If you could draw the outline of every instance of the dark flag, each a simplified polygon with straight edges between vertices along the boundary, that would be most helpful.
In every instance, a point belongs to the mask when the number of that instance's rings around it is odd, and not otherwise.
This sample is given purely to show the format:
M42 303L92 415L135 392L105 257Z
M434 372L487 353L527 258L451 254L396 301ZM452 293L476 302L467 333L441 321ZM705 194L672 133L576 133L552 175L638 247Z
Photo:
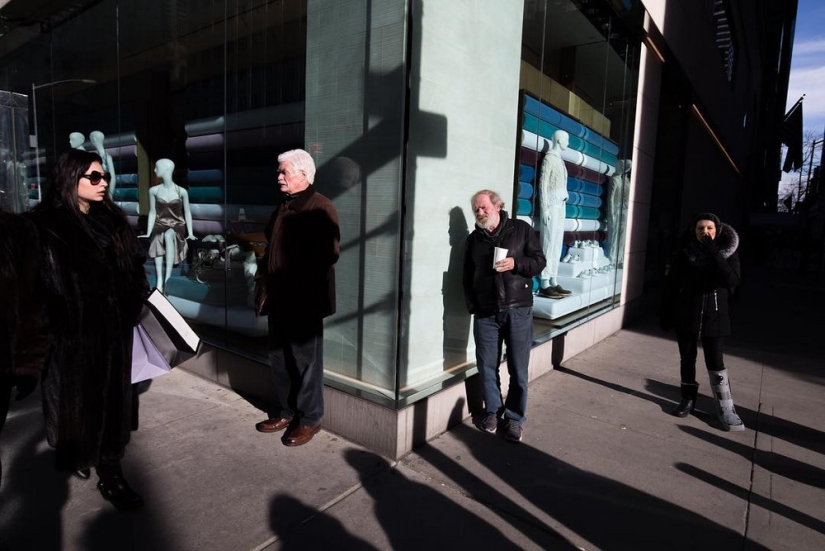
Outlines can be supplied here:
M803 112L802 107L803 95L796 103L785 116L779 128L779 135L782 143L788 147L786 157L782 169L785 173L802 168L803 161Z

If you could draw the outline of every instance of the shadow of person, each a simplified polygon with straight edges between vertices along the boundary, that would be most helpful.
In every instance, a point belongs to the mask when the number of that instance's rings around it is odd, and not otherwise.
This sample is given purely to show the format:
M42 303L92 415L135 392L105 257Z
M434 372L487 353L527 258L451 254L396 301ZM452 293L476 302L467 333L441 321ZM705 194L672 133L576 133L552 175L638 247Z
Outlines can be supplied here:
M415 482L405 476L396 468L390 469L387 460L373 453L355 449L350 449L345 452L346 461L359 473L364 488L374 500L374 511L390 542L390 548L395 550L450 549L512 549L515 545L500 531L480 516L469 511L446 496L423 484ZM381 463L383 468L376 476L375 463ZM485 510L485 514L493 516L493 512Z
M463 288L463 270L465 243L469 233L467 222L463 211L460 207L456 206L449 211L449 227L448 231L450 250L448 268L443 274L442 286L443 308L443 365L445 370L467 362L467 346L469 341L470 327L470 317L465 304Z
M773 500L753 492L748 488L741 487L713 474L692 465L681 463L677 463L673 466L678 470L695 478L729 493L743 500L749 500L751 504L781 516L817 532L825 535L825 522Z
M285 495L278 495L271 500L270 507L270 523L273 533L278 536L281 550L286 551L298 551L333 548L357 551L370 551L378 549L365 541L349 533L338 520L322 512L317 511L291 496Z
M754 449L750 446L704 431L689 426L679 425L678 428L685 433L732 452L777 475L811 486L819 488L825 488L825 470L783 455L758 449Z
M50 448L38 451L45 441L45 432L42 424L34 431L30 425L32 415L24 415L21 423L15 423L17 418L8 423L4 435L6 441L24 439L22 445L17 448L10 466L7 470L0 494L0 549L61 549L63 536L61 512L68 499L69 493L68 473L55 470L55 452Z
M568 368L561 365L555 365L554 370L560 373L578 378L585 381L597 384L618 392L634 396L652 403L660 407L663 412L669 412L676 404L676 402L661 398L659 396L647 394L641 391L603 380ZM678 388L674 392L674 396L678 396Z
M134 511L118 511L108 504L101 502L102 508L84 528L80 548L86 551L106 551L114 549L123 550L140 550L151 549L155 551L170 551L181 547L160 524L156 515L158 510L148 503L142 508ZM136 488L144 486L136 484ZM136 477L130 477L130 482Z
M477 461L492 471L509 490L521 496L563 526L600 549L638 548L641 541L649 549L680 548L702 548L725 549L741 548L744 542L742 534L677 505L601 475L583 470L526 444L513 445L465 425L460 425L450 433L463 443ZM478 477L429 444L419 451L419 455L477 500L491 504L518 518L521 511L512 509L512 501L500 501L501 493L489 484L478 485ZM751 549L766 549L757 543L749 542Z

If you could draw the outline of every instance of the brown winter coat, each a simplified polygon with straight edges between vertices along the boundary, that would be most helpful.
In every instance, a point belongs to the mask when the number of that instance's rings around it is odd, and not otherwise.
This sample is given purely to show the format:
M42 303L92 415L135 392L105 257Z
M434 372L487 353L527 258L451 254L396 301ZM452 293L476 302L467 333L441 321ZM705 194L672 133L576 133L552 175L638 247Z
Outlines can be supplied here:
M283 320L307 320L324 318L334 313L336 306L334 265L339 257L340 232L337 211L330 200L310 187L295 197L282 203L272 214L266 229L268 240L267 251L260 264L266 271L269 316Z

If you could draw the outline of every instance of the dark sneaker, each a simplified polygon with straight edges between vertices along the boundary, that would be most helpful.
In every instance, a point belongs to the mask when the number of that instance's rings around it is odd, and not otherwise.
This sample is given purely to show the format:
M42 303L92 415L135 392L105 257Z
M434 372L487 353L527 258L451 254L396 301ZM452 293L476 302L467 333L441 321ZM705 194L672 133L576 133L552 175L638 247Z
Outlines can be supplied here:
M572 291L562 288L561 285L556 285L554 288L557 293L562 296L570 296L572 293Z
M522 442L522 435L523 431L521 425L518 424L512 421L507 423L505 437L508 441L517 442Z
M498 424L498 420L495 414L491 413L487 413L484 418L480 421L479 426L480 429L486 432L495 433L497 429Z

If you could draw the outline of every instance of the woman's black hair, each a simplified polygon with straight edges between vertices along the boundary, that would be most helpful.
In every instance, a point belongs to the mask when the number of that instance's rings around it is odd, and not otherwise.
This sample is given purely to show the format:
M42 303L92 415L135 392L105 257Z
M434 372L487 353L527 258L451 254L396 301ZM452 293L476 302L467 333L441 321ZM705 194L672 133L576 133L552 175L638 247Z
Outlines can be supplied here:
M34 209L43 210L58 208L67 210L81 223L85 231L91 235L92 231L88 224L83 223L84 217L78 202L78 188L80 179L89 169L93 162L103 163L101 158L97 153L71 149L60 156L55 166L52 179L46 185L41 203ZM122 268L130 269L133 256L130 243L131 230L122 209L114 203L107 192L101 201L90 203L89 214L97 217L98 213L108 214L114 230L110 236L115 257Z
M41 204L47 207L61 207L67 209L78 217L82 215L78 202L78 188L80 179L87 171L93 162L103 163L101 157L96 153L73 149L62 154L55 165L52 179L46 183ZM108 194L104 200L108 199Z

